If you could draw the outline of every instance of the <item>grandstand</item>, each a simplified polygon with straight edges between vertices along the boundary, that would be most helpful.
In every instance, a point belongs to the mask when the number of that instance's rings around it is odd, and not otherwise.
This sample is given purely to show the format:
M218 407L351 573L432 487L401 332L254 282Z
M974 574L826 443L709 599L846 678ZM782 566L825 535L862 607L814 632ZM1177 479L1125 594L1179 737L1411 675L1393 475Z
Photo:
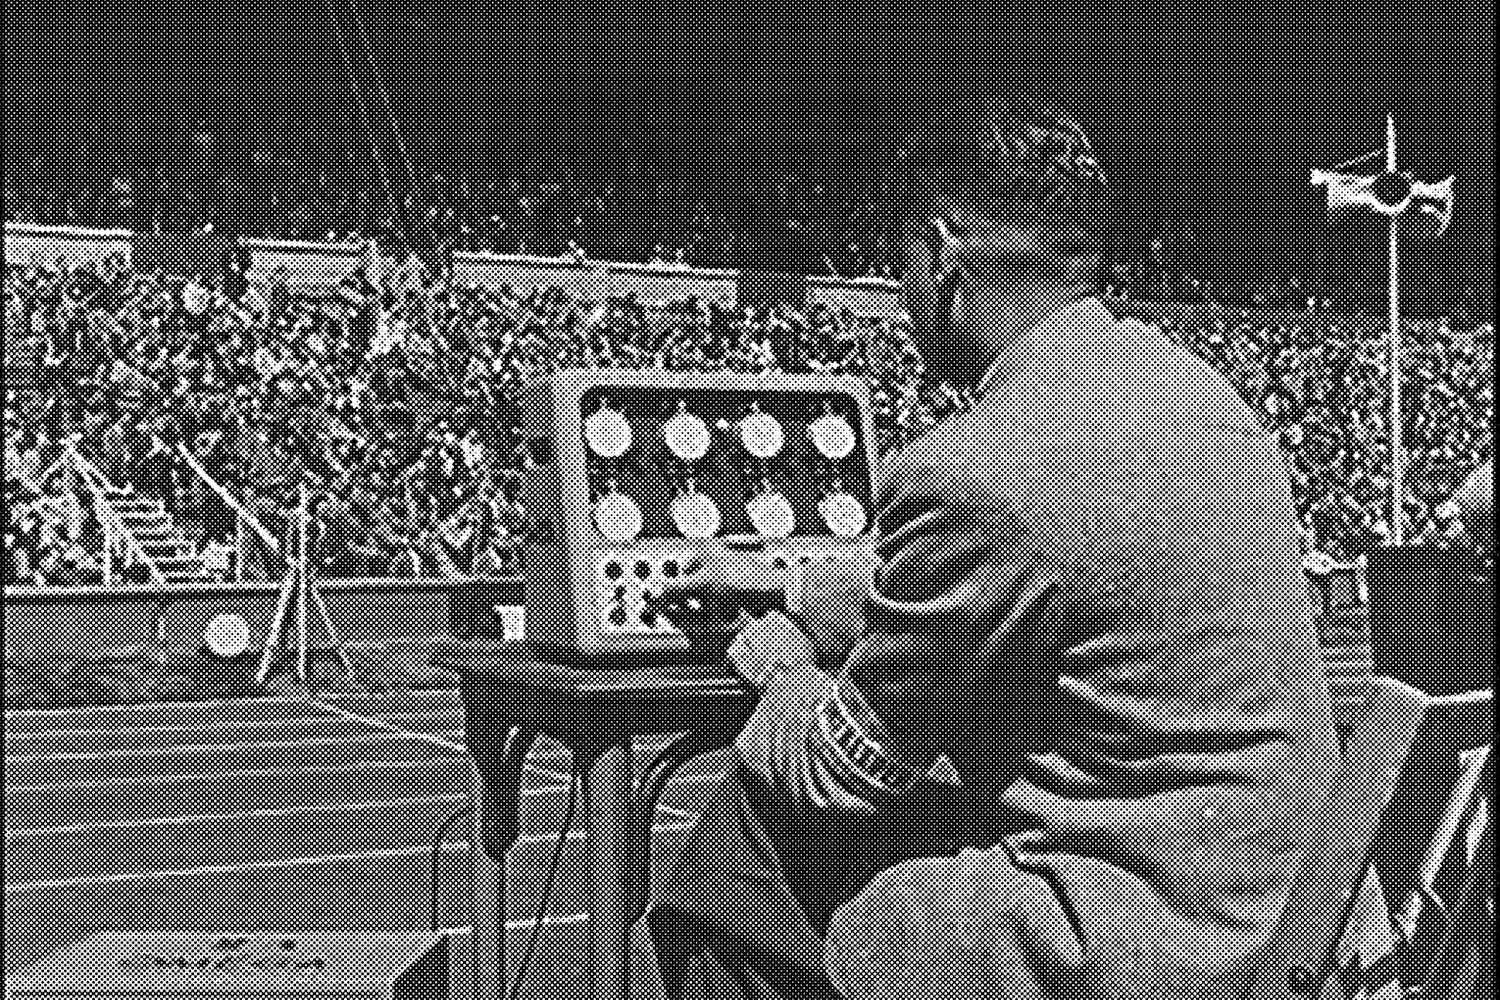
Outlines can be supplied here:
M310 549L320 579L511 577L522 573L526 517L514 490L521 471L516 393L524 381L559 365L639 366L704 370L816 370L859 375L871 385L881 451L911 438L953 405L952 391L925 378L892 283L815 280L806 312L739 310L733 302L733 273L462 254L451 291L417 260L385 258L371 284L364 250L253 242L250 284L242 298L129 266L130 234L11 225L6 230L8 588L154 584L277 581L282 574L298 483L314 497ZM1275 434L1286 457L1309 552L1346 567L1388 537L1388 365L1377 320L1284 310L1239 310L1116 299L1114 308L1159 324L1169 336L1218 367ZM1405 363L1408 469L1407 537L1422 545L1465 545L1438 509L1463 475L1493 451L1493 324L1458 330L1445 319L1408 321ZM1347 625L1328 624L1330 637L1359 635ZM74 453L93 476L72 469Z
M202 114L167 125L143 112L108 140L88 115L12 131L5 166L4 465L5 947L7 972L96 930L445 931L456 946L450 1000L487 1000L474 940L485 913L473 722L439 654L454 643L520 639L531 521L517 487L526 470L519 401L524 385L562 366L852 375L870 387L878 451L888 454L964 404L960 390L929 377L902 304L878 170L844 170L861 140L820 121L822 157L777 148L753 166L744 124L702 140L687 126L560 137L544 122L487 127L506 139L443 157L409 151L389 98L370 135L376 88L362 79L350 104L330 34L324 55L339 93L326 120ZM1407 546L1475 548L1442 504L1469 470L1493 457L1494 328L1488 255L1418 271L1422 307L1401 318L1406 503L1391 511L1390 359L1384 318L1366 307L1380 282L1338 273L1328 259L1349 249L1300 240L1288 267L1263 266L1252 247L1285 220L1226 223L1217 243L1244 245L1206 267L1185 217L1156 192L1101 276L1110 309L1155 325L1222 373L1281 447L1301 529L1304 566L1345 744L1369 756L1344 761L1351 823L1384 820L1390 867L1405 850L1401 801L1376 802L1384 785L1452 754L1429 737L1403 770L1405 745L1372 732L1368 705L1403 707L1405 693L1374 683L1364 558L1389 543L1399 518ZM502 968L509 974L534 949L526 1000L590 996L588 820L571 809L572 753L546 736L528 754L519 784L519 840L500 863ZM650 890L670 867L730 756L721 750L690 760L648 818ZM775 237L807 291L805 307L743 308L736 293L750 228ZM311 684L296 683L290 624L278 605L302 545L328 620L304 614ZM194 272L145 264L144 242L212 231L227 253ZM1149 165L1195 157L1165 151L1199 127L1182 124L1150 138ZM1210 202L1221 195L1220 165L1179 164ZM642 786L663 740L641 737L632 764ZM211 622L244 623L244 643L215 649ZM735 163L734 183L694 176L700 161ZM253 676L260 649L282 645L269 681ZM355 64L380 82L374 58Z

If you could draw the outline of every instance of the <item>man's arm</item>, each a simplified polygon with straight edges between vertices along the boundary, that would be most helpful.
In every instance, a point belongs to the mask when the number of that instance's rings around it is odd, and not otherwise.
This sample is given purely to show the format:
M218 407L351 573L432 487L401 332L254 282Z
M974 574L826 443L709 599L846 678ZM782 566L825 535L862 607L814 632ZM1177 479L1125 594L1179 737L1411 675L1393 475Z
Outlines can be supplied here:
M1018 515L986 497L970 505L944 496L964 497L965 490L944 490L945 475L934 469L908 478L922 489L898 492L879 514L881 568L865 601L866 628L835 679L810 667L795 669L773 680L754 716L736 743L740 763L780 801L828 810L870 813L926 776L939 755L947 755L962 773L969 729L1002 708L992 703L998 690L1009 690L1014 704L1029 704L1027 691L1053 683L1037 642L1053 577L1036 536ZM986 754L1006 756L1006 748L992 747Z

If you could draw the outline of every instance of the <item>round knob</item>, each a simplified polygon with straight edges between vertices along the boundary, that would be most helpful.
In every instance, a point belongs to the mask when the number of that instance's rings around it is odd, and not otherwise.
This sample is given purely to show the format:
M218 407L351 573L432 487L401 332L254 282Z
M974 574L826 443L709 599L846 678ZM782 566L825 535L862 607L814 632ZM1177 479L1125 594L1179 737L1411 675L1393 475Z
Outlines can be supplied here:
M663 430L663 437L669 449L680 459L691 462L702 458L710 446L710 437L707 425L698 417L688 412L679 412L665 423Z
M741 423L741 439L746 450L752 455L758 458L770 458L779 453L784 443L784 436L780 423L770 414L757 411L746 417Z
M831 532L841 537L855 537L865 530L867 518L861 503L854 497L846 493L832 493L819 502L818 508Z
M808 434L818 451L830 460L840 460L848 456L855 448L855 437L851 427L843 418L830 414L820 418L808 426Z
M794 528L794 513L791 505L782 493L764 493L753 498L745 505L750 521L761 536L780 538L789 536Z
M638 505L629 497L623 494L615 493L602 497L596 504L594 513L596 526L601 534L613 541L628 541L638 536L642 527L642 514Z
M720 513L714 501L705 494L694 492L679 496L673 501L671 509L674 522L683 536L691 538L710 538L718 533L721 523Z
M584 433L591 450L602 457L615 458L625 453L630 447L632 442L632 433L629 425L621 412L607 408L602 408L587 417L584 422Z

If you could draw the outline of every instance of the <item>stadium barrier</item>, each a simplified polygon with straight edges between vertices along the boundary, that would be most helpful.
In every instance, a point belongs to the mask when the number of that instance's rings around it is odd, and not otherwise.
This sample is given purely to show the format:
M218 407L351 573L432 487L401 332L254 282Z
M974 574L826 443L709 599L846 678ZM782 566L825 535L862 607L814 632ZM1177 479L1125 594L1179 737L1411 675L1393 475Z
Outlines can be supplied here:
M249 650L263 649L272 625L280 584L273 581L155 586L87 587L7 587L1 635L6 663L21 669L40 666L64 670L120 660L133 654L144 660L180 665L196 663L209 621L223 614L239 615L247 623ZM375 662L416 677L428 677L426 656L441 642L519 632L525 582L519 578L332 579L316 581L344 647L357 662ZM1352 600L1331 605L1319 614L1319 632L1325 649L1340 651L1339 658L1355 661L1367 656L1369 636L1365 605ZM308 642L313 659L333 661L334 644L318 615L308 616ZM1346 582L1339 588L1354 598L1358 584Z
M273 622L280 587L279 583L187 584L158 587L6 588L2 637L7 667L23 674L29 672L65 677L127 660L207 686L208 690L243 691L250 683L251 668L211 662L202 656L208 623L221 615L236 615L247 624L249 650L263 649ZM430 653L436 642L474 634L477 617L490 614L494 635L518 629L523 587L521 580L381 579L343 579L316 581L345 649L357 668L399 681L426 681L430 676ZM314 664L336 661L335 646L318 615L308 615L309 646Z
M731 270L690 269L639 264L464 252L454 253L455 280L491 288L507 285L523 294L534 288L556 287L583 301L633 293L642 300L682 300L694 295L702 301L730 305L735 302L738 272ZM97 230L7 222L4 227L6 260L13 262L74 266L114 256L132 257L130 230ZM358 245L247 239L252 262L248 277L254 284L267 284L276 270L283 267L298 285L335 286L364 264L364 248ZM808 279L808 301L858 315L897 318L903 314L898 284L887 280L814 277Z
M564 258L455 252L455 280L497 289L504 284L524 294L534 288L557 287L584 300L633 292L643 301L698 299L728 305L735 301L738 272ZM128 230L101 230L7 222L4 227L4 245L7 262L76 266L116 255L130 260L132 233ZM267 284L276 268L284 266L298 285L333 287L353 273L364 263L364 248L360 245L256 239L246 240L253 262L248 276L257 286ZM1345 332L1384 335L1385 316L1312 314L1289 308L1240 308L1208 303L1147 302L1134 300L1114 302L1116 308L1144 320L1180 325L1226 320L1270 324L1317 321L1337 323ZM817 275L808 277L808 302L857 315L901 320L906 316L898 281L873 278L851 279ZM1436 329L1438 318L1407 319L1418 330Z

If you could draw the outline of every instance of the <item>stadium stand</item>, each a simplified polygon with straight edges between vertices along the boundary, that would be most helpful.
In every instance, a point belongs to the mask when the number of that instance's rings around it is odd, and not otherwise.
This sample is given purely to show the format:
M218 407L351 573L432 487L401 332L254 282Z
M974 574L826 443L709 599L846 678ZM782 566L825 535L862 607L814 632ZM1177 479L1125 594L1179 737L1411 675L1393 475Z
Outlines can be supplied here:
M257 283L236 303L211 287L133 271L122 260L6 261L7 620L58 585L102 583L104 525L61 459L71 439L117 490L151 553L183 558L183 570L248 581L268 617L281 567L277 553L252 541L235 563L235 518L182 458L183 449L283 540L299 483L316 496L312 549L318 572L351 610L394 598L365 590L370 577L405 576L404 588L520 574L527 521L513 488L525 462L516 435L516 390L525 380L559 365L644 365L696 370L818 369L861 376L871 384L882 452L916 435L959 402L951 388L930 383L900 319L815 303L805 311L739 311L714 301L587 294L587 284L504 286L498 262L485 281L448 286L410 261L369 282L336 253L336 281L299 283L288 270ZM123 629L90 670L6 659L7 800L25 807L7 810L6 955L19 965L93 929L344 928L357 910L373 931L427 924L432 832L473 794L463 749L363 730L298 703L174 674L150 639L163 620L153 608L132 606ZM1345 568L1386 538L1385 370L1379 325L1293 312L1187 311L1117 300L1220 368L1281 440L1309 551ZM1468 544L1436 511L1450 485L1491 453L1493 325L1465 331L1408 323L1409 539L1436 547ZM542 748L528 775L532 797L507 885L515 913L531 913L567 793L559 751ZM575 833L564 840L562 884L575 887L550 912L532 975L581 992L583 924ZM462 727L450 678L380 696L342 692L340 704L452 742ZM707 757L669 786L654 828L653 866L666 866L693 813L694 795L723 763ZM461 832L439 854L439 925L471 926ZM1369 641L1357 615L1327 615L1325 643L1357 663ZM1355 573L1327 572L1329 612L1361 607ZM398 596L438 619L454 613L425 594ZM116 564L121 583L149 584L144 568ZM369 634L370 660L388 656L390 636ZM529 925L507 927L507 949L520 948ZM100 617L125 608L95 596Z
M373 284L351 273L332 292L299 287L284 272L236 303L197 284L131 272L118 262L57 270L11 262L6 269L8 344L18 344L7 381L7 469L38 470L69 434L83 434L82 449L115 482L161 500L195 546L226 542L231 521L178 459L154 446L157 439L189 447L217 479L238 489L254 484L250 502L282 536L293 483L306 480L320 499L315 535L326 575L433 575L472 571L475 563L516 572L521 517L505 484L518 474L516 389L526 378L561 365L645 366L702 370L826 370L863 376L873 385L882 450L916 434L954 403L951 389L928 382L901 321L812 305L806 312L737 310L697 300L648 302L632 295L591 301L554 288L448 287L411 262ZM1159 321L1170 337L1219 366L1283 444L1309 549L1346 561L1381 544L1389 534L1386 363L1377 322L1349 323L1318 316L1184 313L1122 303L1119 308ZM1411 324L1407 345L1407 537L1438 546L1459 541L1438 509L1464 473L1492 450L1493 326L1462 333L1442 324ZM37 523L10 524L25 560L5 567L10 584L59 572L45 557L58 546Z

